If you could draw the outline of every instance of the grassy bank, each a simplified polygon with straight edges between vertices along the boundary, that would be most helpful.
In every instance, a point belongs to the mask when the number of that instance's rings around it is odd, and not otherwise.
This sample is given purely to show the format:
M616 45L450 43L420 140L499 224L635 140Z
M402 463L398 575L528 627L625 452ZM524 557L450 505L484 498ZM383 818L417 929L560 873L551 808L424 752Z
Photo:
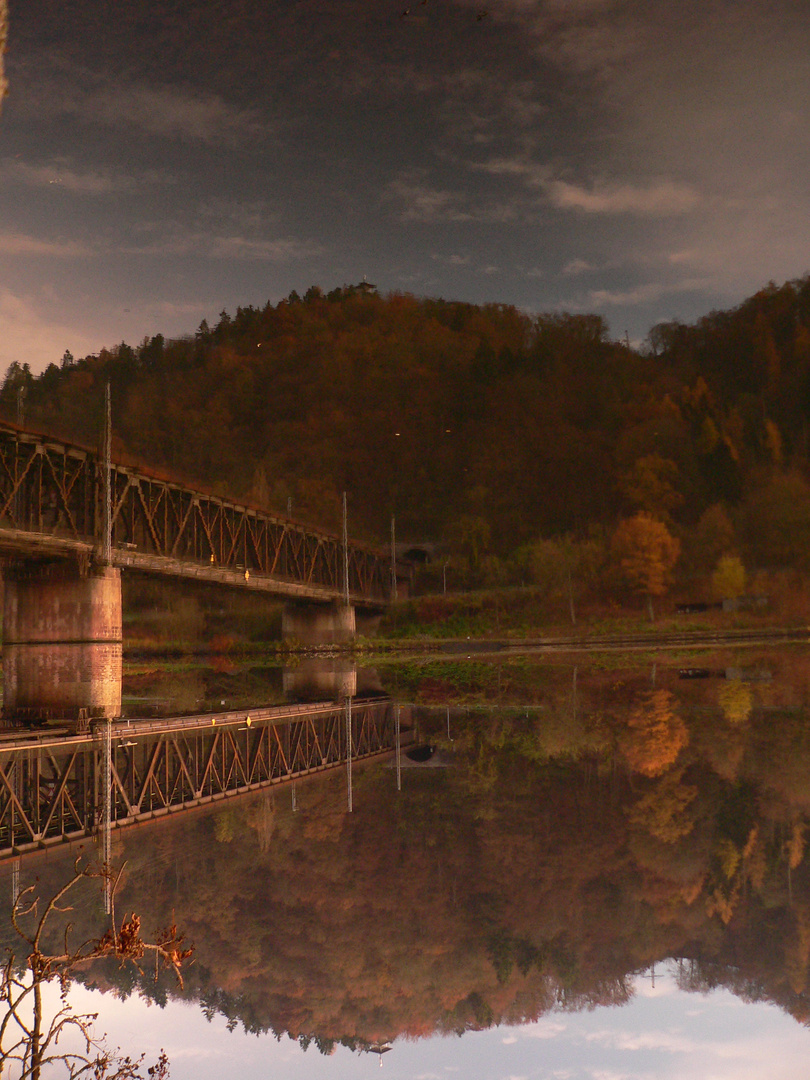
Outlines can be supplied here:
M751 595L767 598L764 606L749 610L727 611L715 607L699 613L679 614L676 606L707 596L699 586L655 602L655 619L651 620L643 598L601 596L584 599L575 606L573 620L570 605L562 598L528 587L418 596L393 604L387 611L380 626L379 637L395 641L467 639L516 641L520 640L622 637L629 635L656 638L669 634L712 634L742 630L765 630L779 628L804 628L810 625L810 583L804 575L783 573L760 573L752 580Z

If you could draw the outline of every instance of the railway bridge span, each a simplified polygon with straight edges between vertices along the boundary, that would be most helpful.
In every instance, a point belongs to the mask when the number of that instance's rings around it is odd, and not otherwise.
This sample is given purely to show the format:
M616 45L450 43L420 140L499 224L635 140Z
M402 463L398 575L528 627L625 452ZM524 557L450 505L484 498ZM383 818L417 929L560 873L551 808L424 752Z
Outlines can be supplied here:
M283 635L309 645L349 640L356 631L356 612L381 613L396 588L396 561L380 551L333 534L238 501L197 490L171 478L110 459L109 421L104 451L99 452L5 423L0 425L0 557L5 561L4 668L7 672L4 713L16 707L8 692L26 697L36 683L54 679L45 669L61 663L59 678L65 681L76 665L69 655L79 650L87 667L87 645L103 645L101 664L120 663L122 640L121 572L166 576L242 589L278 598L284 602Z

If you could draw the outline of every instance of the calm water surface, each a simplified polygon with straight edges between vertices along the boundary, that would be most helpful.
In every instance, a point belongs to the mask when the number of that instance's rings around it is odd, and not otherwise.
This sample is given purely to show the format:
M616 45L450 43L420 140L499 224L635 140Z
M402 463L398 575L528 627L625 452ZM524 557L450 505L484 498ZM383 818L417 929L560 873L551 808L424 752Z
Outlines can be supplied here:
M146 935L175 921L196 948L181 991L169 977L105 962L85 971L71 991L74 1009L100 1013L97 1028L129 1053L168 1051L175 1080L239 1074L245 1077L322 1077L623 1078L627 1077L804 1078L810 1046L808 984L810 956L810 876L805 851L810 800L810 649L761 649L705 654L414 660L359 674L359 689L390 692L415 730L422 753L374 762L354 771L351 814L344 769L114 834L113 859L125 868L117 909L140 913ZM219 668L125 672L124 709L131 716L245 706L326 694L354 684L343 671L325 676L222 664ZM75 849L24 858L19 880L48 894L70 875ZM103 932L101 896L87 895L71 915L79 938ZM11 867L0 866L0 894L10 903Z

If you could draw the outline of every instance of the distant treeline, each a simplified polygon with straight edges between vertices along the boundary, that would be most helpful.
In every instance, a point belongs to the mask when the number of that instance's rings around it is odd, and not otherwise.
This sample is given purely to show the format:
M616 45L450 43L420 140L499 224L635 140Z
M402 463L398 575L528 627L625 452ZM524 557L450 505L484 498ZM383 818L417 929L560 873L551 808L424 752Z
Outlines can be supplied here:
M511 553L562 536L608 545L618 523L642 512L659 521L680 542L682 567L707 570L724 554L739 554L747 566L805 566L810 558L810 436L810 277L763 289L734 310L711 313L692 326L674 322L657 325L640 351L609 339L605 320L595 315L545 314L533 318L505 304L476 305L400 294L379 295L366 284L323 292L317 287L262 308L242 307L182 339L146 338L137 347L123 343L77 361L69 353L35 377L25 365L11 364L0 391L0 413L12 421L22 412L27 426L96 445L106 381L111 381L116 449L213 490L334 528L339 522L340 492L348 491L353 535L383 542L395 513L400 537L443 542L481 576Z

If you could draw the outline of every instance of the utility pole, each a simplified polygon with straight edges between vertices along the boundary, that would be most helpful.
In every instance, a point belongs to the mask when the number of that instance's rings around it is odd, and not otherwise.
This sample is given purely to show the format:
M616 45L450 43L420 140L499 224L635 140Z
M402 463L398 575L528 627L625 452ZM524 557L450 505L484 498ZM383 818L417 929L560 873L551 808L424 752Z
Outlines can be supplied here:
M103 495L101 557L103 564L109 565L111 558L112 502L112 464L111 460L112 446L111 388L108 380L106 385L104 423L102 443L103 471Z
M12 892L12 905L16 904L20 894L20 869L21 861L19 855L13 859L12 866L12 884L11 888Z
M353 812L352 762L352 718L351 697L347 696L345 702L346 745L347 749L347 808L349 813Z
M112 777L112 756L111 721L109 717L104 721L103 740L102 781L103 786L102 797L102 857L104 872L103 881L105 912L109 915L112 909L112 885L111 848L112 806L111 793Z
M397 703L395 707L395 737L396 759L396 780L397 792L401 791L401 739L400 716L400 707Z
M397 583L396 560L396 544L395 517L393 514L391 520L391 595L393 600L397 601Z
M348 608L350 602L349 579L349 563L348 540L347 513L347 495L345 490L342 495L342 531L343 553L343 569L344 601Z

